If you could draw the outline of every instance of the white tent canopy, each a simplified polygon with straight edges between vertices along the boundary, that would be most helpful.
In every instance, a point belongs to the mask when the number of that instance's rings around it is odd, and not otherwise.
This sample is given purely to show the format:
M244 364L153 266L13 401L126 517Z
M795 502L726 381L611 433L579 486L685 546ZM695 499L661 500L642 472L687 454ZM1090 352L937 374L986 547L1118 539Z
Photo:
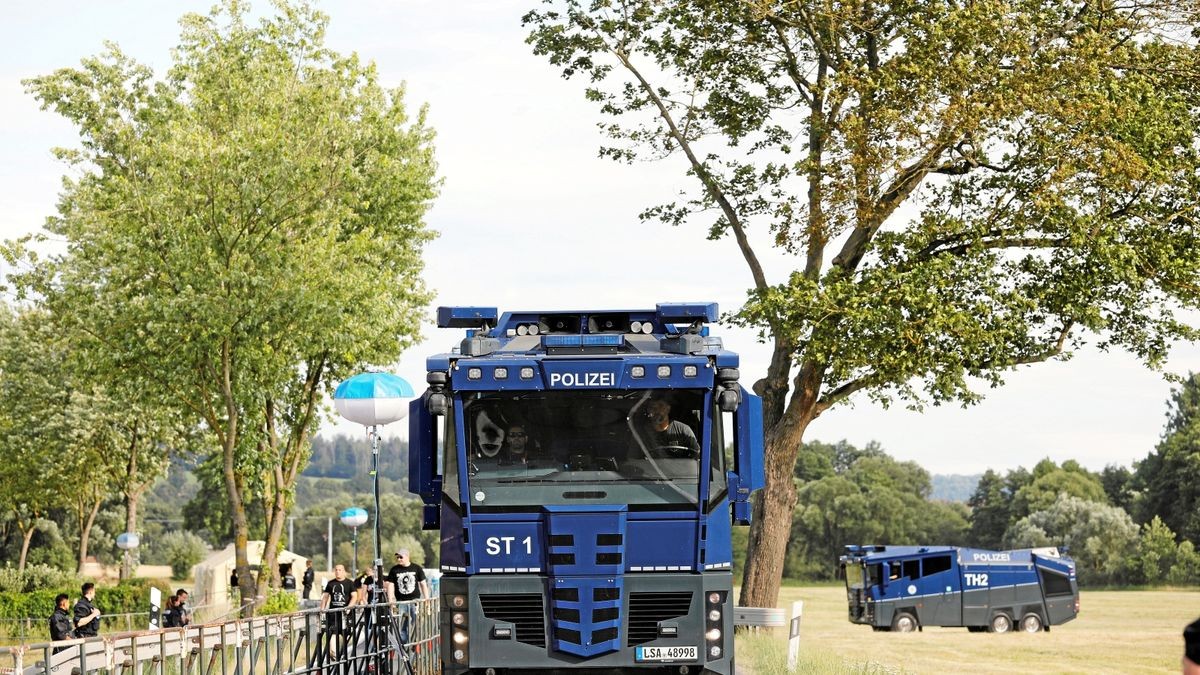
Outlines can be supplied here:
M205 560L193 567L192 572L195 581L192 600L194 605L210 605L233 604L229 580L232 573L236 567L236 559L233 543L222 550L214 552ZM308 559L283 549L277 557L278 564L292 563L292 574L296 577L298 586ZM257 568L261 563L265 542L260 540L247 542L247 551L248 561L252 568Z

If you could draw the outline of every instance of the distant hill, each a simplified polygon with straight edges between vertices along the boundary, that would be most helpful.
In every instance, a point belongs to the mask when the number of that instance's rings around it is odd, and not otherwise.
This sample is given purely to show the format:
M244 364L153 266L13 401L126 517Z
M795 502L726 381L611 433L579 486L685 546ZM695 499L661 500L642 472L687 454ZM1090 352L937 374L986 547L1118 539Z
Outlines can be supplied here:
M932 488L930 499L937 501L966 502L974 491L980 479L982 474L963 475L959 474L934 474L932 478Z

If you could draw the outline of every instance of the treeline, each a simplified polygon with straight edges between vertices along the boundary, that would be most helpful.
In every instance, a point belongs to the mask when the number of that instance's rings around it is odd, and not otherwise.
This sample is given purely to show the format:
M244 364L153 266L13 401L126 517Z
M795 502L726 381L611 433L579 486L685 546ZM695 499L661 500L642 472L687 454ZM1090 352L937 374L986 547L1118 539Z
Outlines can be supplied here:
M1200 538L1200 375L1190 375L1173 394L1163 439L1149 455L1129 468L1112 465L1097 473L1070 459L1059 464L1047 458L1030 469L1021 467L1002 473L990 470L983 474L966 505L929 499L931 480L927 471L915 463L897 461L873 443L861 449L846 443L808 443L802 448L795 472L798 493L784 575L817 579L834 577L837 557L845 544L958 545L995 549L1053 546L1067 549L1076 562L1080 581L1085 584L1160 584L1187 585L1200 583L1200 555L1194 545Z

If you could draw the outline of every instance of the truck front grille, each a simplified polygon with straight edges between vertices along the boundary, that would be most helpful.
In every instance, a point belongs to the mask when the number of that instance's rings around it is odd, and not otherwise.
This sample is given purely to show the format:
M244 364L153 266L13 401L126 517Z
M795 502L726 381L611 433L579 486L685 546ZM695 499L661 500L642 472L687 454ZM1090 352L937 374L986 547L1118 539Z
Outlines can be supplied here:
M485 618L511 623L515 626L515 639L519 642L539 647L545 647L545 621L543 601L541 594L499 594L481 595L480 600Z
M628 646L635 646L658 639L658 623L686 615L691 611L692 591L680 591L678 592L652 592L630 593L629 601Z

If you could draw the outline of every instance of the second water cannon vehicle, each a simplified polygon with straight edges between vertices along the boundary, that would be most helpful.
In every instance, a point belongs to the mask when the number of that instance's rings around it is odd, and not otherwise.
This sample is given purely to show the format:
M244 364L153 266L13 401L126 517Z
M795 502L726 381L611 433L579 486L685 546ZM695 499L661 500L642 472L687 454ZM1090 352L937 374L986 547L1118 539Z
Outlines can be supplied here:
M439 327L467 329L456 350L427 359L428 392L410 408L410 489L425 501L425 527L441 531L442 662L445 673L634 670L704 673L733 673L732 525L750 523L750 494L763 484L762 402L739 384L739 357L708 332L718 313L714 303L659 303L654 309L507 312L481 307L445 307L438 310Z
M1038 632L1077 618L1080 606L1074 561L1053 547L999 551L947 546L899 546L851 545L840 559L841 571L845 578L850 622L871 625L874 629L910 632L926 626L966 627L973 631L1008 632L1016 628L1028 632Z

